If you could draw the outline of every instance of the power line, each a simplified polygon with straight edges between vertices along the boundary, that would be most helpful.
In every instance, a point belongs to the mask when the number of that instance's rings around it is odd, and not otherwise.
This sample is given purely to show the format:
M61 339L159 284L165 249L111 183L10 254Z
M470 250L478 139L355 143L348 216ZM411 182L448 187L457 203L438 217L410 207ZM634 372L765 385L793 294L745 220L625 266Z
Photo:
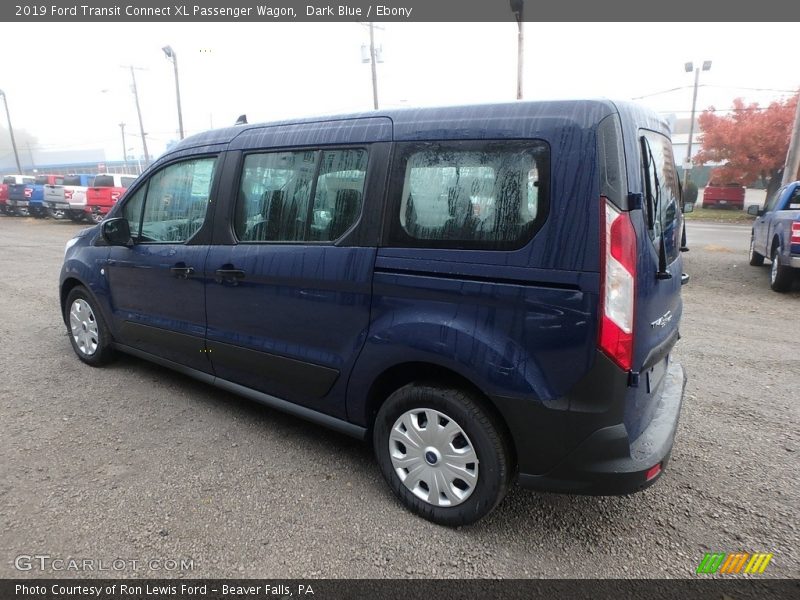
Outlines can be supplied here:
M698 88L705 88L732 89L750 91L760 91L784 93L798 93L797 89L758 88L726 85L700 84ZM633 100L637 100L669 93L685 89L690 89L694 86L681 86L630 98Z

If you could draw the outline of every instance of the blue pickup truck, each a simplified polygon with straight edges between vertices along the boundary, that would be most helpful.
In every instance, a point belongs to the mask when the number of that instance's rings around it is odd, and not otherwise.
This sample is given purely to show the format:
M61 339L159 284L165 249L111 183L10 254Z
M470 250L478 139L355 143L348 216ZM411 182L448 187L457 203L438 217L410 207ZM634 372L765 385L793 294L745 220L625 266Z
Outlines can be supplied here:
M793 280L800 267L800 180L782 187L768 199L763 209L753 206L748 207L748 213L757 216L752 229L750 247L750 265L762 266L765 258L770 257L771 263L770 287L775 291L786 292L791 288Z

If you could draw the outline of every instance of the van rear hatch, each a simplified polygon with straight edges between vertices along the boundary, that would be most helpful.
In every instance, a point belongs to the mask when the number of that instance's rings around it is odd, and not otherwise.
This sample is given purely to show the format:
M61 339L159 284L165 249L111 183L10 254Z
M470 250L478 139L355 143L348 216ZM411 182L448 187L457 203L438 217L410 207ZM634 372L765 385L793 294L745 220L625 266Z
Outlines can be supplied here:
M602 257L599 347L628 378L622 417L630 442L635 441L650 424L657 409L669 364L669 354L679 336L678 327L682 312L681 287L682 282L681 239L683 222L680 210L680 192L670 139L660 123L647 123L647 128L635 128L636 119L625 119L629 126L624 132L617 116L613 115L602 122L598 129L598 156L601 167L601 216L604 221L600 253Z

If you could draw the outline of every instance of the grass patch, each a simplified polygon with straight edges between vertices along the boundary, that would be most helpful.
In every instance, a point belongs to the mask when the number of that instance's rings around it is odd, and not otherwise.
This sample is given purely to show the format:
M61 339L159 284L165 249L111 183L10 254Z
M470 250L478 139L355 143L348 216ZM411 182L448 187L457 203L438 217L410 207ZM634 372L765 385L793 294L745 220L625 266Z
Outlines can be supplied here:
M747 214L744 210L739 210L712 208L703 208L695 206L694 211L685 215L685 218L690 221L707 221L731 223L752 223L755 218L751 215Z

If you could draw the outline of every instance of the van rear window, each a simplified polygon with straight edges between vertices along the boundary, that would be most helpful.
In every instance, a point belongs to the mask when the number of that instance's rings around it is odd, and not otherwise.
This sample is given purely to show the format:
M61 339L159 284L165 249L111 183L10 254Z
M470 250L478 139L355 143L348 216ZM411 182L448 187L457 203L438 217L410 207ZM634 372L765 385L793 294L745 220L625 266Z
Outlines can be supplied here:
M455 142L420 144L409 144L402 154L394 177L395 189L400 191L399 207L391 238L395 245L505 249L522 246L529 240L544 218L547 206L549 147L543 142Z

